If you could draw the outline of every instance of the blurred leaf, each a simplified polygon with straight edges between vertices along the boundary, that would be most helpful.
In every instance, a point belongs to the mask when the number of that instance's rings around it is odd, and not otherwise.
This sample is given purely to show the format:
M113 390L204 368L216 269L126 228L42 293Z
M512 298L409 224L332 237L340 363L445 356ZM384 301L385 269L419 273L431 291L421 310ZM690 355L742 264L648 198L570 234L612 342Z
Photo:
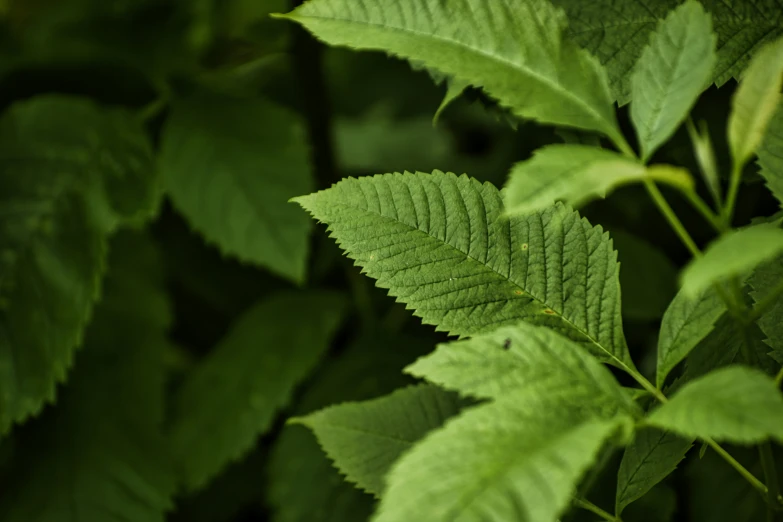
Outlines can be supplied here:
M758 152L758 163L761 169L760 174L766 181L767 187L783 206L783 104L779 103L778 107L770 122Z
M104 296L86 333L84 349L77 355L75 367L68 385L62 389L57 406L46 409L40 417L26 424L15 432L18 438L13 463L13 478L0 500L0 519L10 522L164 522L164 511L170 509L175 482L162 429L164 410L164 371L162 360L166 342L164 334L170 319L166 297L162 291L154 249L141 235L120 235L113 241L109 274Z
M783 363L780 359L783 355L783 297L778 296L772 304L758 320L758 325L766 337L765 343L771 347L776 356L777 361ZM750 286L755 290L751 292L752 298L757 304L766 298L773 297L768 293L775 290L776 286L781 284L783 280L783 258L779 257L760 266L755 270L749 281Z
M268 473L269 488L268 497L274 512L272 520L277 522L367 522L373 506L373 498L345 482L320 448L311 432L294 426L284 427L271 452ZM411 384L412 380L401 372L403 367L432 347L421 339L380 333L364 334L337 359L324 366L311 386L305 390L295 410L299 414L309 413L329 405L349 400L360 401L384 395L403 385Z
M621 230L611 230L610 235L617 251L620 264L620 286L622 290L622 306L623 316L634 320L652 321L660 318L676 292L677 269L668 257L659 249L640 237Z
M0 433L7 431L11 424L38 412L44 404L54 398L56 384L64 380L98 294L105 263L107 233L122 221L139 222L153 213L158 200L150 147L137 123L125 112L103 109L86 100L48 95L22 102L11 107L0 119L0 259Z
M308 158L309 153L303 125L296 114L263 99L242 100L214 95L201 94L175 102L162 137L160 165L170 196L175 206L207 241L218 246L220 250L243 261L260 264L273 272L297 283L304 282L311 225L304 214L287 201L312 189L313 181Z
M729 118L727 133L735 168L744 166L761 144L770 121L775 113L781 97L780 92L783 85L783 37L774 42L763 46L753 58L744 74L732 99L732 108Z
M279 294L265 299L241 316L223 340L187 377L176 393L173 425L171 429L173 453L180 471L180 479L188 490L198 490L230 462L247 453L259 435L268 430L276 414L290 400L294 387L306 377L329 346L331 338L339 325L345 304L339 293L313 292Z

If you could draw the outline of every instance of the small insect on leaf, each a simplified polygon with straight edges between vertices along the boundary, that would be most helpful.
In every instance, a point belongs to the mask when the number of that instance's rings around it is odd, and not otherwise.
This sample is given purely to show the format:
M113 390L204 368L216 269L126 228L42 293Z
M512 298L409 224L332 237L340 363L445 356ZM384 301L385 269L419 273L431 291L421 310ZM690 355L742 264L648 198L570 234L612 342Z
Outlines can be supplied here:
M510 338L506 338L503 344L503 348L504 350L508 350L510 348L511 344L511 340Z

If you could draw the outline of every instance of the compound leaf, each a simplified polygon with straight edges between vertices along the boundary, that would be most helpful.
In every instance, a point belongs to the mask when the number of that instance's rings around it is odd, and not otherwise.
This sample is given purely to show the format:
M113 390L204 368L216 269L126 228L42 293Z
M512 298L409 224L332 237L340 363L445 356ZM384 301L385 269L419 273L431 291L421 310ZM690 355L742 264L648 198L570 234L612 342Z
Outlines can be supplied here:
M189 375L176 393L174 419L171 433L174 456L180 468L182 482L190 490L198 489L227 464L249 451L257 437L270 427L275 415L289 400L294 387L310 372L329 345L330 339L340 322L344 301L338 294L322 292L282 293L266 299L250 309L237 320L231 330L199 366Z
M303 125L295 114L271 102L256 98L243 100L208 94L199 94L190 98L176 101L163 131L160 164L167 188L176 208L183 213L194 228L224 252L246 262L255 263L295 282L303 282L305 275L310 223L286 201L293 196L311 190L313 183Z
M163 431L165 370L163 360L166 344L165 332L171 316L152 246L143 236L122 234L112 241L110 268L104 295L86 332L84 348L77 354L75 366L68 384L60 391L57 405L44 410L40 417L27 423L14 432L16 441L11 469L13 476L0 500L0 519L11 522L164 522L164 512L172 507L175 480Z
M529 393L534 390L544 395L556 395L569 404L582 403L586 409L623 409L632 413L636 408L607 369L575 343L549 329L521 323L515 326L501 327L495 331L465 340L439 345L436 351L407 367L406 372L462 394L480 398L501 399L522 391Z
M500 195L494 186L436 171L432 174L390 174L343 180L332 188L294 199L317 219L328 223L331 234L364 271L428 323L456 335L472 335L521 320L550 327L581 344L604 361L623 367L633 367L622 331L616 256L608 236L562 204L524 217L504 217Z
M633 440L626 448L618 471L618 477L615 512L619 515L626 506L643 496L675 470L693 444L692 439L687 439L670 432L648 427L636 431Z
M569 505L580 477L593 463L604 443L630 421L625 417L606 419L588 417L575 403L569 408L556 398L532 395L520 399L518 395L513 398L469 409L426 437L398 460L387 477L387 488L374 518L374 522L400 522L413 520L478 522L484 520L532 520L543 522L554 522Z
M548 123L598 131L618 142L625 143L617 124L604 71L594 58L562 37L564 15L546 0L505 0L498 2L467 0L463 2L435 0L409 0L403 4L393 0L368 1L330 0L312 0L285 16L301 24L327 43L360 49L381 50L415 61L455 78L458 82L481 87L520 116Z
M658 339L656 384L661 389L670 371L688 355L693 348L713 330L716 322L726 310L725 304L714 289L707 287L695 298L688 296L685 291L681 291L677 294L664 314Z
M776 256L783 250L783 230L769 224L763 224L729 232L711 243L705 251L703 256L691 262L681 273L682 291L685 296L692 298L696 298L712 284L732 276L739 276L752 269L757 265Z
M89 101L61 96L45 96L14 104L0 119L0 293L0 435L12 425L41 410L43 404L54 399L56 384L64 380L98 294L105 263L107 233L123 221L138 221L152 214L158 201L151 152L144 133L129 113L101 108Z
M653 34L649 45L644 49L631 77L632 91L631 118L637 132L644 161L648 160L655 151L670 138L685 119L700 94L709 83L715 62L715 37L712 32L711 19L698 1L689 0L670 13Z
M766 45L758 51L745 72L732 100L732 109L729 117L727 133L735 169L742 168L762 143L767 127L775 112L780 100L780 93L783 86L783 37L774 42Z
M783 396L772 378L753 368L735 365L719 369L686 384L665 404L653 411L645 422L689 437L710 438L740 443L755 443L771 438L783 441Z
M419 385L400 389L387 396L364 402L345 403L330 407L295 420L313 430L321 446L340 471L360 488L379 497L385 488L385 477L392 464L428 432L441 426L446 420L459 412L460 402L457 395L430 385Z

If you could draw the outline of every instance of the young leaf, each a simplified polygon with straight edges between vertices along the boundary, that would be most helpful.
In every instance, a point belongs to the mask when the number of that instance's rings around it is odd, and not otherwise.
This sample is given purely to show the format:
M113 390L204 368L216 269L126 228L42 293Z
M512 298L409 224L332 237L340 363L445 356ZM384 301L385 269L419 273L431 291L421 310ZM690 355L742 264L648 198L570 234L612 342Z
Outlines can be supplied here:
M236 257L245 262L256 263L297 283L304 281L310 226L306 219L286 202L291 197L311 190L313 184L303 125L295 114L271 102L259 99L242 100L208 94L200 94L184 100L176 101L163 131L160 164L166 185L175 207L185 215L192 226L225 253Z
M739 86L732 99L732 108L728 123L728 139L735 168L739 169L747 162L761 144L768 125L775 112L780 100L780 93L783 86L783 37L762 47L754 57L744 74Z
M45 96L14 104L0 119L0 208L4 209L0 218L0 434L5 433L11 425L39 412L43 405L54 398L56 385L64 380L99 291L106 255L106 234L122 221L136 221L151 214L157 202L151 153L145 136L129 113L101 108L89 101L61 96Z
M633 160L614 152L583 145L556 144L546 146L536 151L531 159L515 164L512 168L503 195L506 212L523 214L538 211L550 206L556 201L562 201L575 206L579 206L595 198L604 198L609 191L622 184L642 181L645 177L646 171L644 166Z
M457 395L429 385L419 385L398 390L390 395L370 401L355 403L345 403L324 409L296 420L312 430L326 453L349 481L354 483L360 488L379 497L385 488L385 477L392 464L427 433L441 426L446 420L459 412L460 402Z
M757 152L760 169L759 174L766 180L767 186L780 203L783 206L783 104L779 104L777 109L770 121L760 147Z
M155 252L142 236L119 236L112 243L112 258L104 296L85 335L85 346L76 357L76 363L69 382L60 392L57 405L18 429L11 470L13 478L0 499L0 518L5 522L112 522L120 520L131 522L164 522L164 511L171 509L175 483L162 428L164 409L164 368L162 356L166 343L165 332L170 314L156 269Z
M426 437L398 460L387 477L387 487L373 522L406 522L412 520L475 522L490 520L529 520L539 522L554 522L570 503L578 481L593 462L606 441L622 427L627 427L628 418L603 419L586 417L575 403L568 408L558 401L541 396L526 397L524 401L506 400L470 409Z
M694 155L700 167L700 171L714 202L720 206L722 199L720 182L714 148L711 140L708 126L705 121L700 121L698 131L692 122L688 119L686 127L693 146Z
M301 24L327 43L360 49L379 50L417 61L468 84L481 87L520 116L548 123L598 131L618 142L625 143L617 124L604 72L596 60L563 38L564 16L546 0L509 0L499 3L470 0L458 5L435 0L408 0L404 6L393 0L368 1L328 0L312 0L285 16Z
M732 276L741 275L761 263L776 256L783 251L783 230L767 224L762 224L730 232L711 243L707 248L703 256L691 262L683 271L681 276L682 290L686 297L695 298L708 288L712 284Z
M695 298L689 297L684 290L677 294L664 314L662 321L660 334L658 340L656 385L661 388L671 370L687 356L694 347L712 331L716 322L726 310L725 304L712 287L707 287Z
M715 61L715 48L716 38L713 34L710 16L704 10L700 3L694 0L689 0L670 13L653 34L649 45L644 49L631 77L633 103L630 112L639 140L643 161L647 161L658 148L670 138L685 119L702 91L709 85Z
M575 343L549 329L521 323L465 340L439 345L436 351L407 367L406 372L462 394L482 398L500 399L521 391L529 392L533 390L543 395L557 394L566 402L573 404L583 403L585 408L618 409L633 413L636 407L623 392L615 379L607 369Z
M274 512L274 522L367 522L372 512L374 498L345 481L322 450L311 432L295 426L286 426L276 439L268 459L266 495ZM363 334L336 358L332 359L320 369L313 382L303 392L294 410L294 414L303 415L336 403L347 401L363 401L387 394L402 386L412 384L412 379L402 373L402 368L416 357L431 350L431 344L422 338L367 332Z
M640 0L599 0L588 2L581 0L553 0L555 5L563 8L568 15L569 23L566 35L596 56L606 68L612 92L621 105L631 100L631 84L632 70L650 39L650 35L669 12L681 3L677 0L659 0L655 2ZM738 78L759 46L783 34L779 17L780 6L775 2L764 2L756 0L747 0L728 2L721 0L702 0L702 4L711 16L717 38L717 60L710 79L719 87L732 78Z
M616 257L608 236L562 204L524 217L504 218L498 189L489 184L482 184L472 179L436 171L432 174L391 174L343 180L330 189L294 199L317 219L328 223L332 236L378 285L413 309L425 322L456 335L472 335L521 320L550 327L581 343L601 359L622 367L633 367L622 331Z
M229 462L246 453L258 436L269 428L277 412L290 398L293 389L312 369L328 346L342 315L343 300L338 294L308 292L279 294L261 302L241 316L228 334L201 364L189 375L176 394L174 420L171 432L174 456L180 468L182 481L189 490L198 489Z
M705 376L684 385L669 402L656 409L646 420L649 424L690 437L710 438L740 443L755 443L771 438L783 441L783 397L774 380L757 369L735 365L713 371Z
M643 496L675 470L693 444L693 440L680 437L673 433L652 428L643 428L635 432L634 440L629 444L624 453L618 472L618 478L615 513L619 515L631 503Z

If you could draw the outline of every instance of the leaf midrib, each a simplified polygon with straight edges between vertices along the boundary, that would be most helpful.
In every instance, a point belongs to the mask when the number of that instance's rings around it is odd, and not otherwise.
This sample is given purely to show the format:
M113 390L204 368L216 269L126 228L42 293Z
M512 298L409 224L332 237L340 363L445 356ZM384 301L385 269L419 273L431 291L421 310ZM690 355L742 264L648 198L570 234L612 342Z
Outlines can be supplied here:
M523 75L532 77L559 93L564 97L573 100L597 121L608 128L599 131L608 135L608 129L614 129L613 122L608 121L589 104L587 104L580 98L567 89L563 88L561 84L554 82L529 68L520 67L516 64L506 59L458 41L438 35L399 27L387 26L381 24L321 16L305 15L293 15L293 19L308 19L342 23L367 27L374 27L391 32L397 32L418 37L427 37L450 44L502 64ZM467 82L473 84L472 80L462 75L460 68L448 68L436 66L445 73L450 74ZM513 111L518 110L514 106L507 104L498 97L501 106L505 106ZM366 48L386 50L385 48L367 46ZM403 57L403 53L394 53ZM343 44L347 47L351 45Z
M377 216L381 219L406 226L413 232L417 232L428 238L432 239L441 243L478 264L494 273L520 290L525 294L538 303L549 309L553 310L562 321L585 337L603 352L618 365L623 369L631 370L626 363L610 352L591 335L580 328L567 319L558 311L547 303L501 273L477 259L459 249L450 243L441 240L420 229L403 222L376 212L372 210L346 204L339 201L333 201L329 204L362 211ZM502 218L508 221L508 218Z

